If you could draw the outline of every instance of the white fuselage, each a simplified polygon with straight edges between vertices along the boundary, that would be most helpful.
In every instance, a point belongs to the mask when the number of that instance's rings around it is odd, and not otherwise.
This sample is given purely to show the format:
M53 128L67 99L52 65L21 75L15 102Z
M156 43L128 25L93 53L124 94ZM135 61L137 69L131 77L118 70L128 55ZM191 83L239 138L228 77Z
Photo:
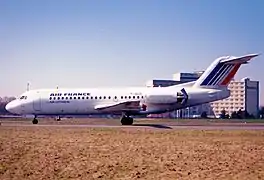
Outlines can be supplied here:
M193 106L226 98L231 94L226 88L223 89L184 87L186 91L188 95L188 100L183 104L178 100L177 94L183 87L181 86L172 86L170 87L155 87L151 88L147 87L115 88L87 89L51 89L33 90L23 93L20 98L9 103L6 108L9 111L16 114L27 115L84 115L97 114L122 113L123 109L128 107L113 106L115 105L124 103L128 101L133 102L139 102L139 105L134 112L134 114L139 114L162 113L191 106ZM143 103L147 108L142 108ZM100 109L100 107L111 107Z

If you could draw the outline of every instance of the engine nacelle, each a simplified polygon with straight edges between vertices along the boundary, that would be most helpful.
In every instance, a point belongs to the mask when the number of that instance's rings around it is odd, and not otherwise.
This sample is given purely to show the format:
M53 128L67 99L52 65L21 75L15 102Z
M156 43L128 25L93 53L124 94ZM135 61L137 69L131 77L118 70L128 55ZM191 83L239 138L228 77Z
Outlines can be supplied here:
M176 96L177 98L177 103L184 104L186 103L188 99L188 95L184 88L180 91L182 92L177 92Z
M147 95L146 100L147 103L156 104L172 104L176 103L185 104L187 102L188 98L188 96L185 90L183 88L180 92L174 93L159 94L153 93Z
M151 94L146 97L146 101L147 103L156 104L167 104L176 103L177 101L177 99L175 95L157 95Z

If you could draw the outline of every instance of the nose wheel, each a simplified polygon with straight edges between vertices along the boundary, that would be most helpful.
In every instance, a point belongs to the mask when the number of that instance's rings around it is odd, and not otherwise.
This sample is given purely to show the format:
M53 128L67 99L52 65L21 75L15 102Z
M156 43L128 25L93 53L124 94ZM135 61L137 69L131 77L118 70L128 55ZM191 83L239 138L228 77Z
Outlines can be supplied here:
M33 124L38 124L38 119L37 121L36 116L32 121Z

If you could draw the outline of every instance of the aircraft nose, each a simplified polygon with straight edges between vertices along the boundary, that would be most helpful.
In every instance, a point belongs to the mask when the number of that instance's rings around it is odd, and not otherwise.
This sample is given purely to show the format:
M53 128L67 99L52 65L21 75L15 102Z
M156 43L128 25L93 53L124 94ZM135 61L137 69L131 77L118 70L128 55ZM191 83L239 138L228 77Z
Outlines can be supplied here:
M15 114L18 114L18 104L14 101L12 101L8 103L5 108L8 112Z

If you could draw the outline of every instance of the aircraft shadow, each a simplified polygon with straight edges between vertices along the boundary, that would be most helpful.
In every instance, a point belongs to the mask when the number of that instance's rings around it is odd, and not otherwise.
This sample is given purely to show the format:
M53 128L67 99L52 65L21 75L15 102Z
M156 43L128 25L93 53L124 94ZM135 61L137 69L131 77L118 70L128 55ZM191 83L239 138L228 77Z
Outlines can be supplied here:
M151 127L155 128L168 129L174 129L172 128L171 127L159 124L133 124L133 126L144 127Z

